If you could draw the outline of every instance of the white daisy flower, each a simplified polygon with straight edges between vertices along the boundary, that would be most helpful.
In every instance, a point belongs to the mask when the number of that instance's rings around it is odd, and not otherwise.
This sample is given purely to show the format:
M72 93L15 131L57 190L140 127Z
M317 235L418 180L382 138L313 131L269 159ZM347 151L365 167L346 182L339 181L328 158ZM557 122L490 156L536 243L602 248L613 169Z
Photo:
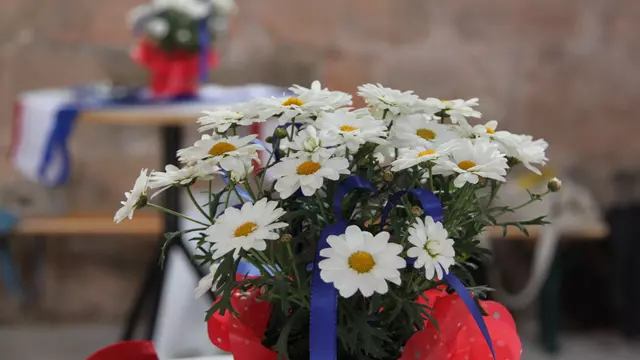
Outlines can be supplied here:
M421 114L415 114L402 116L395 120L390 132L391 142L398 148L416 147L418 146L429 147L433 144L442 144L458 137L456 133L452 131L451 126L432 121L429 116Z
M220 165L223 169L227 170L231 163L235 161L240 161L249 162L253 160L259 161L258 150L265 150L260 144L253 144L252 141L258 136L254 134L242 137L236 136L226 137L212 136L204 134L201 139L195 142L193 146L188 148L179 150L177 154L180 162L189 164L193 164L201 161L205 161L210 165Z
M472 108L478 106L478 98L471 98L473 99L465 100L459 99L447 101L443 101L445 111L449 116L453 124L457 123L466 122L466 117L481 118L482 114L478 111Z
M264 121L273 116L280 115L279 122L282 125L291 122L294 117L297 123L303 123L308 122L310 116L316 116L325 111L334 111L333 107L328 102L324 95L311 91L301 95L284 98L270 98L258 99L253 102L260 121Z
M221 169L217 166L213 166L205 163L196 163L198 164L184 166L183 168L179 168L173 165L165 165L165 172L157 171L150 172L149 181L149 188L153 189L158 188L172 186L188 185L198 179L205 180L211 180L217 175L221 175L222 173Z
M325 257L318 265L321 270L320 275L323 281L333 284L339 292L341 296L347 298L359 291L367 298L375 293L384 294L388 292L387 280L397 285L401 285L401 278L399 270L406 267L406 261L398 255L404 250L401 245L389 242L390 234L384 231L374 235L369 232L363 231L357 226L353 225L346 228L346 233L338 236L333 235L328 237L327 242L331 246L320 251L320 256Z
M336 146L339 142L337 138L337 135L331 136L327 133L318 133L313 126L310 125L298 132L298 134L293 138L293 142L285 144L287 147L295 151L291 156L294 157L307 157L314 161L318 162L320 157L329 158L334 153L334 149L329 149L329 147Z
M500 145L500 149L509 157L514 158L519 161L528 169L536 174L541 175L540 170L534 166L538 164L544 166L548 160L546 156L546 151L548 144L545 140L541 139L535 140L529 135L518 135L510 133L506 131L500 131L495 133L494 137Z
M492 139L496 133L496 129L499 123L495 120L492 120L483 125L480 124L473 126L465 122L460 123L452 128L462 137L473 138L477 138L481 137L488 138Z
M427 279L433 279L435 274L439 280L443 278L443 268L445 273L449 274L449 268L455 264L455 251L453 245L455 240L448 238L448 233L441 222L435 222L430 216L426 216L424 220L417 218L416 221L409 230L408 240L413 246L407 252L408 257L415 258L414 267L418 269L425 268L425 275Z
M323 186L324 177L330 180L338 180L341 174L349 174L349 161L342 157L335 157L331 158L317 157L318 162L308 158L285 158L280 162L274 165L271 170L271 174L273 178L277 179L274 187L280 194L284 200L300 189L305 196L310 196Z
M233 251L234 258L238 258L241 250L251 250L264 251L267 246L265 240L276 240L280 238L276 230L288 226L285 222L275 222L285 214L284 210L277 207L277 202L263 198L254 204L247 202L239 209L232 207L227 208L205 232L207 241L212 243L211 249L213 258L217 259Z
M397 159L391 163L392 166L391 171L397 172L417 165L434 161L442 156L446 155L454 143L450 142L437 146L433 145L427 146L420 146L408 149L402 149L399 151L399 155Z
M408 111L420 98L411 91L402 92L394 89L384 87L380 84L365 84L358 87L358 95L362 97L368 105L379 111L386 111L396 116Z
M316 80L312 82L311 87L307 88L296 85L288 89L299 97L305 97L324 98L325 102L331 107L335 109L336 108L352 105L352 95L339 91L331 91L326 88L323 89L320 82Z
M468 182L472 184L478 183L480 177L494 179L500 181L505 181L506 170L508 168L506 156L498 151L498 145L491 143L485 139L479 139L475 141L468 139L461 139L450 149L449 156L438 159L437 164L433 170L433 174L448 174L452 173L457 174L454 185L459 188Z
M323 133L330 137L337 137L336 139L340 145L345 145L351 152L355 153L361 146L367 142L382 144L386 143L387 129L382 120L377 120L370 116L365 116L359 117L352 112L344 110L340 110L332 113L324 113L315 121L315 126Z
M247 105L241 104L228 109L222 109L211 111L203 111L204 116L198 118L197 123L203 125L197 130L201 132L212 130L221 133L226 132L232 125L241 126L247 126L260 121Z
M219 263L213 263L209 269L209 274L205 275L199 282L195 290L195 298L199 298L203 296L206 292L214 292L217 287L214 281L215 274L219 266Z
M120 223L124 218L128 218L131 220L135 211L136 210L143 207L147 204L148 197L147 192L149 188L149 178L147 169L142 169L138 178L137 178L131 191L125 193L126 200L121 202L122 206L116 213L114 217L114 223Z
M237 184L242 182L253 172L254 168L253 164L251 162L235 161L231 162L233 163L228 164L224 164L229 175L229 179L233 182ZM227 159L223 159L222 162L227 162Z

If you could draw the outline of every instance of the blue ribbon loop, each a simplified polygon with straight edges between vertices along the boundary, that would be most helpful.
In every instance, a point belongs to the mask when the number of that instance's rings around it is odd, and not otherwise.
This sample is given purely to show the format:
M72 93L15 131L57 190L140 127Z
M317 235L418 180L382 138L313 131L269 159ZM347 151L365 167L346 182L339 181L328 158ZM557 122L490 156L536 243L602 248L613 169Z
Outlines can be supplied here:
M367 179L357 176L351 176L340 184L333 197L333 209L338 222L327 226L323 231L318 242L314 260L311 288L310 317L310 360L337 360L337 345L338 341L337 330L337 307L338 303L337 292L333 284L324 282L321 278L318 264L320 260L320 251L328 246L327 238L331 235L342 235L346 230L348 221L342 219L342 202L348 193L356 189L366 189L376 193L375 187Z
M437 196L428 190L420 188L414 188L414 189L398 191L391 196L383 211L381 221L381 230L384 226L387 218L391 210L405 194L409 193L414 195L418 199L425 214L432 217L436 223L444 220L442 205ZM456 291L470 312L474 320L478 326L495 360L496 357L491 338L481 312L478 306L469 292L459 278L451 273L447 273L446 269L440 265L443 271L444 276L443 280ZM412 257L405 260L410 265L416 261Z

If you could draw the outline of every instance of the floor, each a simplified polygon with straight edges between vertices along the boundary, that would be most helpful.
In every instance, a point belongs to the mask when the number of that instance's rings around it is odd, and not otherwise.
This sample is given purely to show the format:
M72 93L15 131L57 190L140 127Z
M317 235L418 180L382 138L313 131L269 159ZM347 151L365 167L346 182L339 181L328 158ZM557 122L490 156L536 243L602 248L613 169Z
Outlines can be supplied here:
M54 327L40 326L0 327L0 358L8 360L82 360L97 349L116 341L119 333L119 327L115 326L95 325L81 325L76 326L58 326ZM525 348L522 360L544 360L548 359L561 360L631 360L640 358L640 343L626 343L621 339L610 334L602 333L594 333L580 336L568 334L564 337L562 353L554 357L546 355L539 350L533 343L525 340Z

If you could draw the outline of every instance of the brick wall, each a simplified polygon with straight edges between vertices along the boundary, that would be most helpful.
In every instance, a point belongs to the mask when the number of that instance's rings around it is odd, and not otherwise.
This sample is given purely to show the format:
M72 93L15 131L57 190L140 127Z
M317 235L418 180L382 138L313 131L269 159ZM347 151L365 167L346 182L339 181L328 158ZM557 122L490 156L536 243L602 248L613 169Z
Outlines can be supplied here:
M339 90L352 91L362 82L376 82L441 98L480 97L486 118L501 120L505 128L546 138L551 144L550 155L557 166L575 169L582 182L589 185L604 204L613 197L609 179L616 169L636 166L640 143L635 138L640 131L635 109L640 93L640 3L636 0L486 0L480 1L446 0L239 0L240 11L232 21L229 39L223 45L223 64L212 77L223 83L262 81L276 84L305 83L316 78ZM4 0L0 6L0 152L7 152L12 102L18 92L42 87L72 85L113 76L130 79L141 78L140 70L127 61L126 52L133 39L125 24L125 13L140 0ZM109 126L80 125L72 143L76 167L73 184L66 191L68 202L76 207L112 209L141 166L159 167L158 133L151 127L118 128ZM17 180L4 158L0 162L0 184Z

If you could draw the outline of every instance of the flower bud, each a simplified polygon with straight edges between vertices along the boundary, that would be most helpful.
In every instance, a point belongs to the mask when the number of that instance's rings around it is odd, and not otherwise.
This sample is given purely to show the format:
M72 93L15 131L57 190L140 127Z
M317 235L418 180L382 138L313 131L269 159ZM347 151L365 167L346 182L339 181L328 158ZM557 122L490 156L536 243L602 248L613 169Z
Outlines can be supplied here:
M277 138L282 139L286 137L287 137L288 134L286 129L280 127L275 130L274 134Z
M281 234L279 241L285 244L286 244L290 243L292 240L292 235L290 234L283 234L282 236Z
M391 182L393 179L393 173L389 171L385 171L383 174L383 180L387 182Z
M559 179L555 177L548 181L547 188L552 192L556 192L560 190L562 186L562 181Z
M412 214L417 217L422 216L424 213L423 209L421 207L417 206L413 206L411 209Z
M268 143L273 143L273 137L271 136L269 136L265 138L265 142Z

